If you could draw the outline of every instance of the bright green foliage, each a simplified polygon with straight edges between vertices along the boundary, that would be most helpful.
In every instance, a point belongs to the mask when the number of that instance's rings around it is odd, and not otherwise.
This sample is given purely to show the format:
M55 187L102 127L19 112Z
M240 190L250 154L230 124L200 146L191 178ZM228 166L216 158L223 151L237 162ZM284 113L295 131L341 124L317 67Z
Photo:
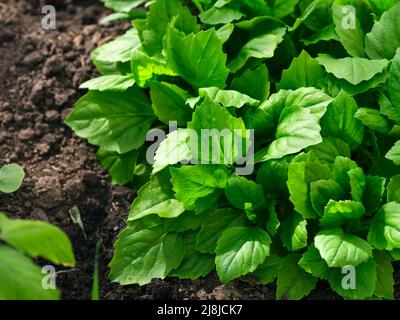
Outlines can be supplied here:
M135 87L122 93L91 91L77 102L75 108L67 118L66 123L80 136L87 139L92 143L99 146L104 150L125 153L138 148L143 145L146 137L146 133L154 119L154 115L151 109L149 100L139 88Z
M332 73L335 77L339 79L343 79L347 81L353 85L357 85L365 81L371 80L374 76L382 72L387 66L389 62L388 60L370 60L362 58L351 58L337 59L328 55L324 54L320 54L317 59L320 64L325 68L328 73Z
M119 236L119 240L115 243L116 253L110 264L111 268L110 278L114 281L117 281L122 284L131 284L135 283L142 284L148 283L152 278L165 278L171 271L179 266L182 261L185 254L185 248L183 240L180 235L175 232L168 233L161 224L146 228L136 227L129 227L122 232Z
M103 91L124 91L131 87L135 84L135 80L133 79L132 75L105 75L88 81L84 83L80 86L80 89L85 89Z
M25 174L22 168L19 166L15 164L9 164L11 165L6 165L0 168L0 192L7 193L12 193L19 189L22 183Z
M56 289L47 290L42 286L43 276L42 269L32 261L29 257L35 258L40 257L45 259L55 264L71 267L75 267L75 260L71 244L67 236L59 229L47 223L39 221L20 220L10 219L4 214L0 212L0 240L6 244L0 245L0 300L51 300L60 298L60 292Z
M353 235L347 234L340 229L328 229L317 234L315 238L315 245L322 257L327 263L329 267L343 267L349 265L356 266L363 262L367 261L372 255L372 248L367 242Z
M183 204L174 198L173 195L172 187L169 181L170 178L167 172L163 171L155 175L138 191L138 195L132 205L128 220L136 220L146 216L155 214L163 218L173 218L178 216L185 211Z
M214 29L184 36L174 28L170 27L166 36L165 41L166 49L165 49L167 61L173 70L188 82L195 88L210 87L214 86L221 88L225 87L227 78L229 71L225 66L227 57L222 50L222 43ZM187 52L193 53L187 56Z
M67 266L75 266L75 261L72 249L71 244L65 234L57 228L41 221L13 220L7 218L4 214L0 214L0 238L12 246L17 248L31 257L41 257L56 264L61 264Z
M365 43L366 47L366 52L370 58L375 59L384 58L388 59L392 59L395 55L396 51L400 46L400 40L399 35L400 27L396 21L400 13L400 3L397 4L388 10L389 11L384 12L379 21L375 23L370 33L366 35Z
M41 268L33 262L30 258L43 258L55 264L70 267L75 267L75 259L71 243L66 234L56 227L44 222L40 221L13 219L8 218L4 213L0 212L0 300L55 300L60 298L60 291L55 288L46 289L43 285L44 281L44 275ZM11 193L17 190L20 186L24 177L24 172L22 168L15 164L11 164L0 169L0 192L4 192Z
M322 123L322 134L325 136L329 136L341 139L349 144L349 146L353 149L360 145L364 136L364 128L359 120L354 117L357 111L357 104L355 100L344 91L340 91L334 102L329 106L327 111L321 121Z
M276 299L284 299L297 300L302 298L308 295L312 289L316 287L317 278L304 271L298 264L301 257L301 255L296 253L291 253L282 261L281 266L279 270L277 284L277 288Z
M346 299L393 298L394 289L392 260L400 260L400 31L399 27L400 5L399 1L310 0L194 0L189 7L186 0L152 0L146 14L137 11L146 1L107 1L105 5L117 11L117 16L132 16L134 27L125 34L95 50L92 57L102 76L81 85L89 91L76 105L66 122L79 136L100 147L98 158L111 175L113 183L140 187L131 209L127 227L118 237L110 274L112 280L121 284L146 284L157 278L197 279L215 270L223 283L237 279L265 285L277 280L277 299L302 299L316 287L318 279L326 281L335 292ZM238 172L245 144L255 150L248 160L252 169L245 177ZM145 140L148 131L167 137L151 149ZM349 281L346 270L356 270L356 289L345 289ZM155 148L154 163L148 163L145 154ZM172 121L178 130L165 132ZM200 139L206 129L211 135ZM225 137L223 131L234 134Z
M0 300L54 300L59 299L61 293L57 290L46 290L42 288L42 282L43 276L41 268L21 252L10 247L2 245L0 248Z
M227 282L236 278L254 271L265 259L269 253L269 247L271 240L268 234L260 228L250 227L236 227L225 230L218 241L216 251L216 266L217 272L222 282ZM242 262L246 260L246 264Z
M293 59L292 63L288 69L283 71L281 80L277 87L280 89L297 89L303 87L311 87L316 86L324 75L324 71L317 61L310 56L306 51L302 51L302 52L298 57Z

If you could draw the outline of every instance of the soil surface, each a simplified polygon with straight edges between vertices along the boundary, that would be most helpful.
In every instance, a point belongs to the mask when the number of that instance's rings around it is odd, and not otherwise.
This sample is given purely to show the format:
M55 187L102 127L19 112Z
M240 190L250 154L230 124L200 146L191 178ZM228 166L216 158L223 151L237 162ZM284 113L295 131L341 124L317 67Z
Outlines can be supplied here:
M77 137L64 125L63 121L75 102L84 92L78 90L79 84L97 75L90 58L90 51L128 29L130 24L120 22L106 26L98 25L99 19L109 13L99 1L64 1L0 0L0 166L12 162L18 163L24 167L26 175L22 188L13 195L0 194L0 211L6 211L10 216L26 219L41 219L62 228L72 240L78 265L72 270L60 270L57 282L65 299L90 299L96 242L101 242L100 273L101 299L274 299L275 286L257 286L235 281L227 285L221 285L215 274L196 281L179 281L174 279L155 281L144 287L133 286L123 287L113 284L107 279L108 265L113 253L113 243L124 226L131 202L135 196L135 190L111 186L109 176L98 164L95 157L96 149ZM43 3L55 4L57 11L57 30L43 30L41 24L42 16L41 11ZM307 299L333 299L337 298L324 282ZM84 232L71 220L70 211L74 207L79 210L84 226ZM398 284L399 272L396 276Z

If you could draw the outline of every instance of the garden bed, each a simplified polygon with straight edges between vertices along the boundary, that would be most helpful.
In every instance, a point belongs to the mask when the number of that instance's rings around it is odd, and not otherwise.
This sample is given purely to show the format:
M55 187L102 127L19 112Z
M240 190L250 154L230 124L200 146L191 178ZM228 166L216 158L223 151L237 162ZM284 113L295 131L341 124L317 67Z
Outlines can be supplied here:
M45 220L63 229L71 237L77 261L76 269L61 271L57 283L64 299L90 299L96 242L101 242L100 273L101 299L275 299L275 285L261 286L244 283L237 280L222 286L215 274L193 281L183 281L171 279L163 281L154 281L145 287L133 286L123 287L111 284L107 277L109 271L108 264L113 254L113 244L119 231L124 227L130 205L135 196L135 191L126 187L116 187L111 185L109 176L99 165L96 159L96 148L74 135L63 122L75 102L84 92L78 90L79 85L97 74L91 63L90 52L99 45L122 33L129 28L129 24L120 22L105 26L98 25L99 19L108 13L98 1L73 1L57 7L57 30L43 30L41 26L41 6L33 1L19 1L3 0L0 5L0 165L13 162L23 165L26 175L22 188L13 195L0 194L0 210L9 213L11 217ZM336 299L336 295L323 283L306 299ZM72 220L68 211L77 206L82 217L85 234ZM396 296L399 297L399 265L396 266Z

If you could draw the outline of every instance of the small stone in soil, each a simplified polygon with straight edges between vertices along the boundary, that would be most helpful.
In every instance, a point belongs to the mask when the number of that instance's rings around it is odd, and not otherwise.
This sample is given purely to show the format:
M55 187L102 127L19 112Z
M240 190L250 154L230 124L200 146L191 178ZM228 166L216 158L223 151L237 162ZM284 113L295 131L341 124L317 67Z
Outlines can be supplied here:
M19 131L18 135L18 139L22 141L26 141L32 139L35 135L35 131L31 128L26 128L28 129L24 129L20 131Z

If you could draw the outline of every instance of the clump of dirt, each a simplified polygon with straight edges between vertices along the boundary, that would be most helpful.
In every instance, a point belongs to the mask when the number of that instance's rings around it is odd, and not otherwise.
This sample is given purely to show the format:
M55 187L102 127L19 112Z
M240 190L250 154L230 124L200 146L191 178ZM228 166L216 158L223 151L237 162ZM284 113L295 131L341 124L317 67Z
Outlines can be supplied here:
M108 13L98 1L53 1L3 0L0 4L0 166L15 161L23 166L27 174L21 189L13 195L0 194L0 211L5 211L13 217L44 220L62 228L72 239L78 266L72 270L61 270L58 280L64 299L89 299L91 290L95 248L97 241L101 242L100 277L102 299L274 299L275 286L258 286L236 281L222 286L215 274L195 281L157 280L144 287L133 286L123 287L110 283L107 278L108 264L113 254L113 244L118 233L124 226L129 207L135 195L134 189L112 186L106 172L99 167L95 157L96 149L77 137L64 125L63 121L75 102L84 93L78 90L79 84L98 75L91 64L90 51L128 29L130 23L121 23L105 26L98 25L99 19ZM41 5L45 3L55 4L57 11L57 30L43 30L41 26ZM323 283L318 290L312 292L310 299L331 299L336 297ZM71 220L69 210L75 206L80 210L86 234Z

